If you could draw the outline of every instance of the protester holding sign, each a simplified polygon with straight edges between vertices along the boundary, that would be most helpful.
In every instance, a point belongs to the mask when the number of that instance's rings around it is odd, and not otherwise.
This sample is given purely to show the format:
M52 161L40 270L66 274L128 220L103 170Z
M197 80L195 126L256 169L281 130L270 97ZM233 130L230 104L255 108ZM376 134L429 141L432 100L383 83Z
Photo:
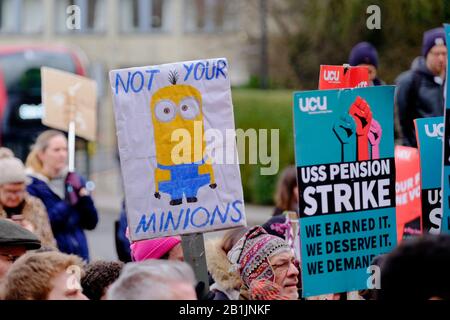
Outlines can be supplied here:
M415 61L410 70L400 75L396 81L397 86L396 99L398 107L398 113L403 136L403 145L417 147L417 144L413 121L418 118L433 117L443 116L444 108L444 84L447 60L447 51L445 35L443 28L437 28L425 32L423 37L422 56Z
M67 173L67 139L63 133L53 130L48 130L39 135L33 148L26 161L28 172L32 179L32 183L27 188L29 193L39 198L46 206L53 232L59 249L63 252L78 255L85 260L89 260L88 244L83 229L92 230L96 227L98 220L97 211L86 185L85 180L75 172Z
M352 48L349 58L349 64L352 66L364 66L368 68L369 72L369 85L377 86L384 85L384 82L378 78L378 65L379 61L378 57L378 53L375 47L371 44L367 42L360 42Z

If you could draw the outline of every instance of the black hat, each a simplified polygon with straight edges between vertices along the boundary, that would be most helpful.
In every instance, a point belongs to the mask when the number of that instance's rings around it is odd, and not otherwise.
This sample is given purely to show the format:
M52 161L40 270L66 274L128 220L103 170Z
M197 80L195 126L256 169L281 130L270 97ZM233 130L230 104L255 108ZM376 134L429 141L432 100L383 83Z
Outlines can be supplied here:
M22 227L16 223L9 221L5 219L0 219L0 247L13 247L22 246L29 250L39 249L41 247L41 243L37 236L31 232Z

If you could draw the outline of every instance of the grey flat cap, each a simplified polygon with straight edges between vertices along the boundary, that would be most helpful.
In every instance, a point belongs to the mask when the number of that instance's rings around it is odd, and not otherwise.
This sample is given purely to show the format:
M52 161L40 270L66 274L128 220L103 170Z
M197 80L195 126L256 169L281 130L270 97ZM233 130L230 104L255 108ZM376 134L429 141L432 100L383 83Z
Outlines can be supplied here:
M0 219L0 247L9 247L22 246L29 250L39 249L41 247L41 243L37 236L31 232L25 229L16 223L9 221L5 219Z

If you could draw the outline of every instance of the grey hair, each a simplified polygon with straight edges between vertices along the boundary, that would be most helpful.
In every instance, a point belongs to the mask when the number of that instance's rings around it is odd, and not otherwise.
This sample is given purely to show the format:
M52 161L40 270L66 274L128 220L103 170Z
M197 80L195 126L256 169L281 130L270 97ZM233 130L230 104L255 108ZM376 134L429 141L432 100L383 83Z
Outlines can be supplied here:
M186 283L195 287L196 281L193 270L187 263L179 261L163 260L147 260L139 263L130 263L126 264L116 282L112 284L107 293L107 300L174 300L174 295L173 284Z

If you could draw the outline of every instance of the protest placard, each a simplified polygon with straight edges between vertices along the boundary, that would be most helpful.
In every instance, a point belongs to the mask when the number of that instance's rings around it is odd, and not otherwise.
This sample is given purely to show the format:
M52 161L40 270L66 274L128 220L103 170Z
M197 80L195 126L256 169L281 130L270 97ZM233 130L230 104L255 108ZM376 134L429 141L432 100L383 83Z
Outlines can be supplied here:
M402 146L395 146L396 178L396 204L397 236L398 242L404 239L422 234L422 219L421 196L421 182L420 167L419 152L417 148Z
M96 140L97 122L96 116L97 110L97 85L95 81L78 75L63 71L46 67L41 67L42 89L42 98L44 109L43 124L49 127L68 132L70 122L74 120L76 135L91 141Z
M369 84L369 75L368 68L363 66L350 66L346 65L342 66L328 65L321 65L320 70L319 86L319 90L340 89L344 88L348 88L367 87Z
M423 118L414 120L418 145L420 154L420 158L422 196L422 217L424 233L439 234L441 229L442 209L442 190L441 186L442 180L442 158L444 127L444 117L435 117L431 118Z
M450 234L450 99L450 84L447 78L445 89L445 104L444 121L445 125L444 142L443 159L442 172L442 214L441 233ZM447 45L450 40L450 24L444 24ZM450 57L447 55L447 73L448 75L449 67Z
M172 235L194 234L246 225L242 188L235 139L224 139L228 136L235 136L234 119L227 59L211 59L110 71L110 79L113 95L118 144L125 190L128 224L132 241Z
M377 255L389 252L396 244L394 132L393 116L394 86L385 86L354 89L300 92L294 93L295 152L300 196L299 206L301 243L303 295L307 297L324 294L346 292L367 288L372 259Z

